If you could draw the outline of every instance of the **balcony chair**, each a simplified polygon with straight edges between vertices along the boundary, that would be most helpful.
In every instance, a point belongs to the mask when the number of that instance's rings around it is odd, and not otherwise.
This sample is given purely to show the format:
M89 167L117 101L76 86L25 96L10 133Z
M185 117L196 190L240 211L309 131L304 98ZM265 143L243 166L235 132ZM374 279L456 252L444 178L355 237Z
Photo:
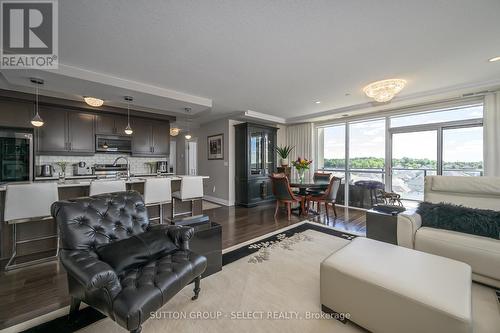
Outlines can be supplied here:
M60 260L67 272L69 291L71 297L70 320L74 319L81 301L98 310L127 330L137 333L141 331L142 323L148 319L151 313L159 309L187 285L194 280L195 284L193 300L197 298L200 291L200 279L207 266L207 258L189 251L189 240L194 234L193 228L168 225L150 225L146 208L141 195L134 191L127 191L73 199L68 201L58 201L51 206L51 213L58 223L61 239Z

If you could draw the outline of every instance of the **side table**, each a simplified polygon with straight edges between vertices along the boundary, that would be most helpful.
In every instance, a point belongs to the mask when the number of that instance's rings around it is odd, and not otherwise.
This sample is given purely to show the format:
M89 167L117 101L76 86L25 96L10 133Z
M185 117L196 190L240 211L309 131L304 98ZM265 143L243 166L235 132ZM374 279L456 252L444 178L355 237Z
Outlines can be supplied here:
M397 213L387 213L375 210L376 209L371 209L366 212L366 234L367 238L369 238L393 244L397 245Z

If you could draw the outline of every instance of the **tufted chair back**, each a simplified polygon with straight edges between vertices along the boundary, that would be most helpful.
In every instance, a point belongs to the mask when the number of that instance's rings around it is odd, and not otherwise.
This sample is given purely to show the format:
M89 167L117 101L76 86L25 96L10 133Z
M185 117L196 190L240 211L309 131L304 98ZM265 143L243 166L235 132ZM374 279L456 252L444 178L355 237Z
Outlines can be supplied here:
M93 250L98 247L118 240L125 239L137 234L143 233L149 227L149 218L141 194L135 191L110 193L55 202L51 208L51 213L58 224L62 248L66 250Z

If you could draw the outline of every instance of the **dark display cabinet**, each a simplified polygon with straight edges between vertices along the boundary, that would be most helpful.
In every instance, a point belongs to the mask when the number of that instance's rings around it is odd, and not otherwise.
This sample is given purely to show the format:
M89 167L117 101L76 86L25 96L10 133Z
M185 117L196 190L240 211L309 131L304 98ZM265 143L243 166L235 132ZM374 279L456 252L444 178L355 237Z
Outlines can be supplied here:
M274 200L272 193L272 187L269 177L276 169L276 157L275 148L276 144L277 128L258 124L249 123L235 124L235 139L236 143L235 156L235 170L236 204L247 207L252 207L256 205Z

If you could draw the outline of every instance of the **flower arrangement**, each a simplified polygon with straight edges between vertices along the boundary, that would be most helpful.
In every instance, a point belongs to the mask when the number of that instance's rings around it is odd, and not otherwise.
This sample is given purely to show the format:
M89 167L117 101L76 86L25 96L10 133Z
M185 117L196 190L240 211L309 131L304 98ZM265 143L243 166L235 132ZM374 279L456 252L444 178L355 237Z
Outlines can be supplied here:
M298 157L297 160L293 161L292 164L297 170L299 177L300 181L302 182L304 181L305 171L309 169L309 167L313 161L312 160L308 160L304 158Z
M298 157L297 160L292 162L292 164L298 171L301 170L308 170L310 165L313 161L311 160L303 159L300 157Z

